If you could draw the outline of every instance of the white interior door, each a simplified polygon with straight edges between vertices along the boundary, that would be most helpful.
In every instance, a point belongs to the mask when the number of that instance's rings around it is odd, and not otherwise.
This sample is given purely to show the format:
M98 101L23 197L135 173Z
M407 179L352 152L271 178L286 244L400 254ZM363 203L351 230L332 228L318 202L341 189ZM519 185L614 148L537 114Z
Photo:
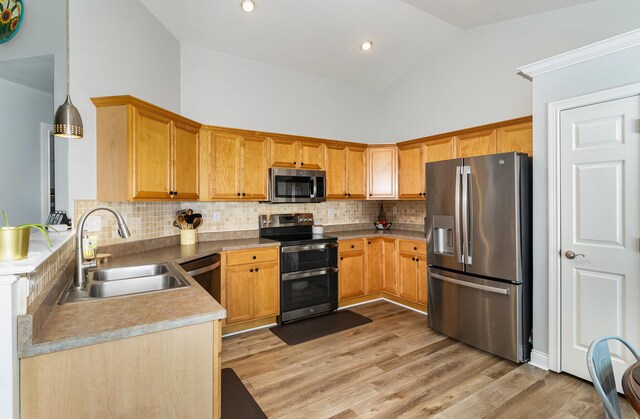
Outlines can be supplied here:
M562 371L590 380L585 360L588 348L594 338L604 335L619 335L629 340L634 347L640 349L640 255L639 251L640 185L640 135L637 130L640 113L640 95L561 111L561 199L561 295L562 337L561 341ZM620 380L624 371L634 360L620 343L610 343L615 375L618 381L618 390L622 391ZM569 251L579 254L572 258Z

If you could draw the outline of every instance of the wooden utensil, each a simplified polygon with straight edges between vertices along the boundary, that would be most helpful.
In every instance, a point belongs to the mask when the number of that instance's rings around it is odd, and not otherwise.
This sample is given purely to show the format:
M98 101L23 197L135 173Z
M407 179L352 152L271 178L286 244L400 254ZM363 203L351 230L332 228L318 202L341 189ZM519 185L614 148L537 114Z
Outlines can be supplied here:
M196 229L202 224L202 218L196 218L193 223L193 228Z
M187 224L184 216L183 215L179 215L177 219L177 220L181 227L179 228L183 229L187 229Z

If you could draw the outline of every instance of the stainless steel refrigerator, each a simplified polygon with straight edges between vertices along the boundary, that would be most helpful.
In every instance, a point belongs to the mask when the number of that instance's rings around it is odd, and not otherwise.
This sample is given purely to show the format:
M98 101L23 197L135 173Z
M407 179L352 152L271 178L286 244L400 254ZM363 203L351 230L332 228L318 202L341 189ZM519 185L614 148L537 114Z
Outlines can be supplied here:
M526 362L530 357L531 309L531 281L532 275L531 252L531 159L525 154L512 152L500 154L427 163L426 168L426 223L428 274L428 323L431 328L468 344L515 362Z

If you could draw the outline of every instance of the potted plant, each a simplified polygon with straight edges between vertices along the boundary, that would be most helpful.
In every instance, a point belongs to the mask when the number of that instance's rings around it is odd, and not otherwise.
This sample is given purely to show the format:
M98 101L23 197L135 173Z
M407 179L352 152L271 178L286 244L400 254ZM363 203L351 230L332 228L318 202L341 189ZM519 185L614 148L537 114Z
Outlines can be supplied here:
M6 213L2 210L5 226L0 228L0 262L4 262L25 259L28 254L30 233L31 228L35 228L42 232L51 247L53 247L46 230L46 226L42 224L24 224L16 226L10 226Z

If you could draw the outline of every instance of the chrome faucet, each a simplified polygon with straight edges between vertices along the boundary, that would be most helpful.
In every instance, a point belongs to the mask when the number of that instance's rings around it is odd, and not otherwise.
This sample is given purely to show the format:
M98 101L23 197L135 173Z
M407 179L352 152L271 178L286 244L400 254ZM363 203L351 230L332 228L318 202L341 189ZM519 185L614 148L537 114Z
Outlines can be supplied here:
M123 238L128 238L131 234L122 215L112 208L104 206L88 209L80 218L77 225L76 240L76 265L75 272L74 287L80 288L84 286L86 282L86 271L97 266L96 258L90 262L83 262L83 236L84 224L89 215L99 210L104 210L112 213L115 217L118 223L118 235Z

